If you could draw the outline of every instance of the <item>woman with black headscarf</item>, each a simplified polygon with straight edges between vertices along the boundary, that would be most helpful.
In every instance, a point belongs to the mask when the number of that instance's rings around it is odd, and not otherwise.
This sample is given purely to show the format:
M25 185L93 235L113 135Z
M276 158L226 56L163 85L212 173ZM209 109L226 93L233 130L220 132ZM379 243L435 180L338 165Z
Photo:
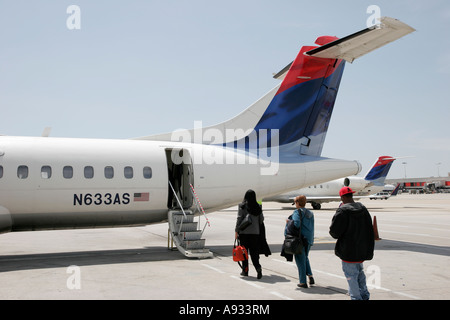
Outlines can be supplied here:
M255 192L250 189L245 194L243 202L239 204L237 220L235 230L235 235L236 239L239 238L240 244L246 248L250 255L253 264L257 272L257 277L259 280L262 276L262 268L259 262L259 255L264 254L267 256L271 254L265 238L264 216L263 215L261 206L257 201ZM243 262L241 275L248 276L248 260L244 260ZM249 224L249 219L252 222Z

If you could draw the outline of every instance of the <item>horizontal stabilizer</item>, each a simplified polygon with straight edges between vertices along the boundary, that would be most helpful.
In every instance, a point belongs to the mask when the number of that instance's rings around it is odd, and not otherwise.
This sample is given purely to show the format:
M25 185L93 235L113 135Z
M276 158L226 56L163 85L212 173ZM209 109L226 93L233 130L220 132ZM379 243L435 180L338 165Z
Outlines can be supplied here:
M277 73L272 75L274 79L283 80L285 76L289 70L293 62L293 61L290 63L285 67Z
M389 17L384 17L380 19L380 24L363 30L343 38L331 42L307 52L305 54L316 57L322 58L343 59L351 63L356 59L374 50L400 38L416 30L415 29L400 21Z

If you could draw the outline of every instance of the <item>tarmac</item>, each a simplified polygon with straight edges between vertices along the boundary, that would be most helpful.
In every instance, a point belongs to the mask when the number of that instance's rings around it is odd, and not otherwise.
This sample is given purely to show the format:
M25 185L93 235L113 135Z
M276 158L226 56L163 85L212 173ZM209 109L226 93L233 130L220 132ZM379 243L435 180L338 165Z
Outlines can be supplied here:
M339 202L324 203L321 210L313 210L315 217L315 241L309 256L316 284L306 289L297 288L298 274L295 262L289 262L280 255L285 220L293 212L294 206L272 202L263 202L267 240L273 254L267 257L262 255L263 278L259 280L250 261L249 277L241 277L238 264L232 260L231 254L234 241L234 228L237 212L237 206L206 215L211 225L206 227L204 234L207 246L215 255L209 259L187 259L176 250L168 249L168 224L161 224L130 228L92 229L8 233L0 235L0 300L172 300L186 301L193 300L243 300L258 303L271 300L348 300L347 283L342 271L340 259L334 255L335 240L331 238L328 232L331 221ZM386 200L361 200L376 221L380 240L376 241L375 254L373 259L364 263L371 300L448 300L450 296L450 194L409 195L403 194ZM263 306L259 311L266 311Z

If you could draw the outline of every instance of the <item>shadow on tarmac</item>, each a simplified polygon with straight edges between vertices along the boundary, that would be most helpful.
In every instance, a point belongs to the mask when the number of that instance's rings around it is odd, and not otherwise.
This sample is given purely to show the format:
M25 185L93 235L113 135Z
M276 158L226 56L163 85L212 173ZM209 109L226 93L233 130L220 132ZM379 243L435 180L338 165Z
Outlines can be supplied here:
M171 261L188 259L181 254L176 250L170 250L166 247L157 246L133 249L110 250L96 251L68 252L14 255L0 256L0 272L66 267L70 265L84 266L95 265L127 263L136 263L159 261ZM446 256L450 256L450 247L446 246L440 246L384 239L376 242L375 250L381 250L406 251ZM209 246L210 251L216 256L231 257L232 245L220 245L218 246ZM334 251L335 243L331 242L319 243L314 244L311 250L315 251L320 250ZM280 256L281 248L281 244L269 244L273 256ZM271 277L266 277L263 281L274 282L279 282L284 279L271 279Z
M159 261L181 260L186 258L176 250L170 250L166 247L145 247L147 248L96 251L66 252L16 255L0 256L0 272L37 269L56 268L66 267L72 265L83 266L126 263L136 263Z

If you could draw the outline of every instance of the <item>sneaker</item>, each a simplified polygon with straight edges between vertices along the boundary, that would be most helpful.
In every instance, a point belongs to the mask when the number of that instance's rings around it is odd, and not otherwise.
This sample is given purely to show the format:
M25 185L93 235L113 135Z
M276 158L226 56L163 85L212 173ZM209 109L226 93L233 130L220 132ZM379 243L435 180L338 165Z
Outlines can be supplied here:
M297 287L302 288L308 288L308 286L305 282L304 284L297 284Z
M314 285L315 283L314 278L312 276L308 276L310 285Z

